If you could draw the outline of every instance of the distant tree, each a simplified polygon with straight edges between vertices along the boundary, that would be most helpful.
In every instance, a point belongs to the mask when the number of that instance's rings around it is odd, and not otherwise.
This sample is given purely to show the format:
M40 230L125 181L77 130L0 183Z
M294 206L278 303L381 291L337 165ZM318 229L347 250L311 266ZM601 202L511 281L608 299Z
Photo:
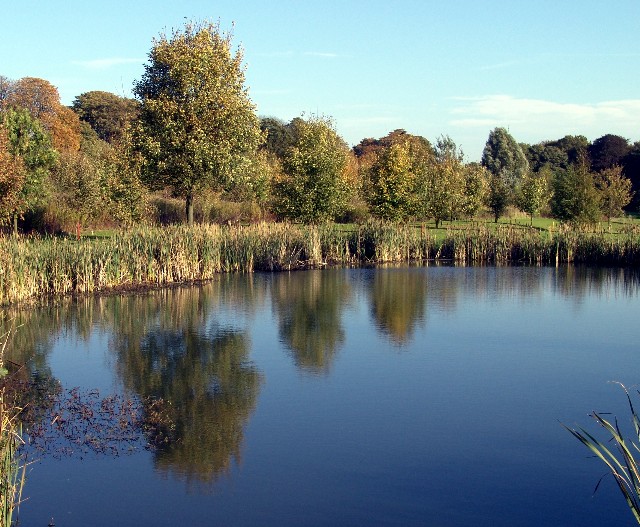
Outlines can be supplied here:
M529 169L529 164L520 146L505 128L496 128L490 132L482 156L482 165L486 167L493 175L501 178L508 188L515 189Z
M487 170L478 163L470 163L464 166L464 191L462 199L462 204L461 211L464 216L471 218L477 215L481 208L486 202L489 189L489 174Z
M81 120L90 124L97 134L99 138L110 143L121 141L125 131L138 116L139 105L136 100L118 96L112 93L103 91L90 91L77 96L74 101L72 107Z
M552 172L548 165L544 165L538 172L530 172L523 178L517 193L517 205L521 210L529 215L532 225L534 215L538 215L548 202L550 198L549 187L549 182Z
M566 154L569 164L575 164L586 158L588 155L589 141L585 136L579 135L575 136L567 135L562 138L554 141L547 142L546 145L550 147L556 147Z
M591 167L594 172L599 172L603 170L611 168L617 165L621 165L625 157L631 149L629 143L625 138L616 135L608 134L593 141L588 150L589 156L591 160Z
M134 143L142 156L142 175L152 187L170 187L176 196L184 198L188 224L193 225L193 196L201 190L229 187L236 176L245 170L263 139L255 109L244 86L245 77L242 50L232 51L232 34L221 32L219 24L204 23L195 25L188 24L168 37L164 34L154 41L142 79L136 84L134 92L141 104L140 116L134 129Z
M345 142L336 132L333 123L330 119L321 117L312 117L306 120L299 120L296 124L296 143L287 150L283 162L283 177L274 186L275 211L279 216L311 223L331 220L342 211L349 197L349 189L346 183L345 172L347 168L349 149Z
M490 133L483 152L481 163L493 175L490 179L489 206L493 212L496 223L508 205L514 202L516 189L529 169L528 161L520 146L505 128L495 128Z
M497 223L499 219L504 213L511 200L511 191L502 177L494 174L490 173L488 184L487 201L487 205L492 212L494 217L494 221Z
M465 180L463 158L463 153L449 136L442 136L438 140L434 149L435 155L422 172L427 177L423 177L419 171L417 178L419 186L420 181L424 180L421 199L426 215L434 219L437 229L443 220L452 219L460 213L462 209L465 190Z
M292 121L291 123L287 123L275 117L263 117L260 121L260 127L265 135L264 149L282 159L283 159L288 149L293 146L296 141L296 137L295 130L297 121Z
M520 145L527 158L531 172L539 172L544 166L549 167L552 171L559 170L563 170L567 168L569 164L569 158L567 152L556 146L548 142L544 142L533 145Z
M572 166L566 171L555 173L552 183L553 195L551 202L551 209L553 216L563 221L594 223L599 220L601 213L600 195L596 187L593 175L589 170L588 159Z
M72 110L61 104L57 88L44 79L29 77L19 79L14 83L4 102L6 107L16 109L20 108L28 110L30 114L41 122L44 128L50 135L53 147L59 151L77 151L80 146L80 126L78 117Z
M597 174L595 178L596 186L600 192L601 200L601 209L603 213L609 221L614 217L622 215L623 209L630 203L633 196L631 189L631 181L622 174L622 167L618 166L606 169Z
M622 161L623 173L631 182L634 195L632 201L627 208L629 210L640 210L640 140L632 145L629 152Z
M57 154L51 145L50 137L38 120L33 117L27 109L10 109L4 112L4 126L7 131L10 153L25 170L23 182L20 189L16 207L11 213L13 219L14 231L17 231L17 221L25 212L33 210L46 199L45 184L50 170L54 165L57 159Z
M424 195L427 172L427 164L432 162L434 153L430 143L424 137L410 134L402 129L396 129L380 139L364 139L352 149L358 164L363 196L374 215L383 218L397 220L406 219L413 214L426 215L426 201Z

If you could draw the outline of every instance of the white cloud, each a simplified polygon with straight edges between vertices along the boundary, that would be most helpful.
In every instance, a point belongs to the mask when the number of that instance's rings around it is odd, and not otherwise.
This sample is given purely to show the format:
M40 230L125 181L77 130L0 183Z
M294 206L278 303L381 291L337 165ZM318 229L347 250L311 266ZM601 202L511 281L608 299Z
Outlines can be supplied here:
M311 51L309 52L304 52L303 55L306 56L310 56L328 58L337 58L338 54L334 53L324 52L317 52Z
M490 95L485 97L455 98L456 105L451 112L453 117L448 124L462 128L491 128L499 126L508 127L518 140L527 142L558 138L568 134L581 134L593 139L610 132L632 138L640 133L638 126L640 119L640 99L632 99L584 104L572 103L562 103L538 99L519 98L507 95Z
M111 68L116 66L128 64L143 64L146 59L114 57L115 58L108 58L88 60L80 60L71 62L75 65L81 66L88 69L95 70L102 70Z

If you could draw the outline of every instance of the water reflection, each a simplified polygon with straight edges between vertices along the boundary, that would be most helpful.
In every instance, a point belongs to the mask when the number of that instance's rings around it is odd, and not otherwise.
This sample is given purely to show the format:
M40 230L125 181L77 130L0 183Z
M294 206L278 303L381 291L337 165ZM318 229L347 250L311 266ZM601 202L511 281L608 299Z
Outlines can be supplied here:
M156 467L162 472L174 475L190 483L210 483L228 471L232 463L239 461L244 427L255 406L262 376L249 361L250 340L246 330L222 325L215 318L212 304L220 299L218 288L205 287L165 291L147 298L146 302L128 301L121 302L113 319L114 328L112 348L117 356L117 370L127 388L143 398L152 397L160 398L169 403L169 414L175 425L176 440L155 453Z
M506 296L526 301L541 295L559 295L570 300L579 310L584 299L592 295L618 297L637 296L640 289L640 275L637 269L569 267L558 268L516 267L455 268L394 268L367 270L330 270L267 275L224 275L218 280L202 286L166 289L138 295L116 295L97 298L67 299L47 308L5 310L0 318L0 334L5 333L10 322L17 326L7 359L27 366L23 374L42 377L42 385L53 386L56 382L48 360L57 339L64 336L68 342L89 342L96 331L109 333L115 373L126 389L142 397L159 397L171 403L171 416L176 425L177 442L153 455L158 470L192 483L213 482L240 460L245 427L256 405L262 380L259 370L250 362L252 345L252 319L265 313L274 315L281 342L295 364L302 372L323 373L329 371L344 343L350 322L345 316L346 308L357 298L367 302L366 312L375 323L376 331L400 346L410 345L435 311L452 312L481 299Z
M311 271L307 273L290 273L278 277L273 283L272 292L273 308L279 321L279 328L281 340L291 353L295 364L303 370L314 373L327 372L336 353L344 341L344 330L342 324L342 312L351 295L349 286L344 273L317 271Z
M428 286L427 275L420 270L412 268L389 268L377 270L373 273L373 277L369 293L370 299L370 311L377 328L397 344L405 344L410 341L417 326L426 323L425 315Z

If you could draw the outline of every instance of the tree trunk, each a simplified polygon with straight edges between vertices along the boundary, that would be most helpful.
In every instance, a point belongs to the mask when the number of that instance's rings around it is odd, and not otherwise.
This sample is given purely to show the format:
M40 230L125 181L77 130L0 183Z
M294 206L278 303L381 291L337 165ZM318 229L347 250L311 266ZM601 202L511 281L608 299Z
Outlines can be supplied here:
M194 223L193 198L193 195L190 191L186 197L186 203L185 210L188 226L192 227Z
M18 215L19 214L15 213L13 215L13 232L14 236L17 236L18 232Z

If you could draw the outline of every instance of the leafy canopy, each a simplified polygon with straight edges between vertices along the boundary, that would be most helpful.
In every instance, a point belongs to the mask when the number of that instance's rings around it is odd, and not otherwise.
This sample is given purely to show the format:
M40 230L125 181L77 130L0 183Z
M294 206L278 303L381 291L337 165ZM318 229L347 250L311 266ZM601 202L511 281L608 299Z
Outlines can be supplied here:
M245 82L242 49L232 50L232 34L221 32L219 24L208 23L194 24L188 23L182 31L174 31L170 37L162 35L154 41L142 79L136 84L134 92L141 104L140 118L133 135L135 144L143 159L142 171L147 183L154 187L171 187L175 195L186 198L187 212L191 224L193 193L206 188L220 188L231 185L236 175L245 169L262 140L262 135L254 107L244 86Z

